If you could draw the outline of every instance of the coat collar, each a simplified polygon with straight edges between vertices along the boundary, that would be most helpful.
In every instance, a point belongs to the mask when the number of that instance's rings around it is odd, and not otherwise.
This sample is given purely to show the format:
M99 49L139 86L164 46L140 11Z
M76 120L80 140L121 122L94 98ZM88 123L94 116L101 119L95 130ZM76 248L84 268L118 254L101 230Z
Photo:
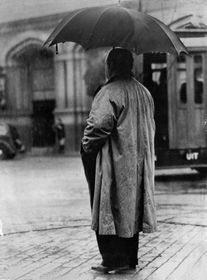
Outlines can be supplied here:
M117 80L124 80L131 79L134 75L135 74L131 73L126 75L122 74L115 74L110 77L106 82L105 85L106 85L113 82Z

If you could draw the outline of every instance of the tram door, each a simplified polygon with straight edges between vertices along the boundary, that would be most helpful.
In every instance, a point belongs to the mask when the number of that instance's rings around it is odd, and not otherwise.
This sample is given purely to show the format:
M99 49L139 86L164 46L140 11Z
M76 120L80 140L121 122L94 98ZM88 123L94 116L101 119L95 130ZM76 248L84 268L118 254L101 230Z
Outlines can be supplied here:
M206 79L204 79L207 73L206 74L207 53L203 52L192 52L190 56L181 56L177 58L173 56L168 56L168 89L169 97L168 101L169 117L169 144L171 149L199 148L206 147L205 123L207 115L206 116L205 110L207 102L206 97Z
M169 149L168 124L168 99L167 76L167 67L166 54L144 54L143 73L143 83L145 87L149 90L154 100L155 110L155 122L156 126L155 141L155 150L165 149Z

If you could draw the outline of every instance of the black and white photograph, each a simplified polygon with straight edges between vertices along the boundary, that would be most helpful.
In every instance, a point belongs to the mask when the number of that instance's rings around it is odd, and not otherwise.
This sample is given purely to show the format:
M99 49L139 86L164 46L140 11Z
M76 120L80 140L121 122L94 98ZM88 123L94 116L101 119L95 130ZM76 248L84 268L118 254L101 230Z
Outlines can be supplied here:
M207 0L28 0L0 0L0 280L207 280L207 275Z

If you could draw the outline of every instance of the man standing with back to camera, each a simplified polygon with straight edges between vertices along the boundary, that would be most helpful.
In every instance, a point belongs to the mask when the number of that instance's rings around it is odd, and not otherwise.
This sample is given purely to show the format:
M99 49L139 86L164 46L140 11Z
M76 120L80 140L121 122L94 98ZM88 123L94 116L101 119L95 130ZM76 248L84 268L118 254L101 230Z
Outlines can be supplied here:
M86 178L89 184L92 212L92 228L96 233L97 241L100 253L102 257L102 263L91 268L97 271L105 273L113 271L117 273L124 270L135 269L138 262L137 258L139 238L139 232L141 231L150 233L156 231L156 220L154 198L154 135L155 131L154 114L154 107L153 100L148 90L134 78L132 73L133 61L133 57L130 51L120 48L116 48L110 51L106 61L106 73L108 80L95 97L92 106L82 140L82 147L81 152Z

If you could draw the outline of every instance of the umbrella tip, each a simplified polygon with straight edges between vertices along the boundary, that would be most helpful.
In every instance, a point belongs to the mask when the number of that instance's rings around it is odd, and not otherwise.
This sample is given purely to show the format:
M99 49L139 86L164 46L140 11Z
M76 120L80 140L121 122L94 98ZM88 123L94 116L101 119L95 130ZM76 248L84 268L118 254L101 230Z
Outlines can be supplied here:
M58 44L56 44L56 54L58 54Z

